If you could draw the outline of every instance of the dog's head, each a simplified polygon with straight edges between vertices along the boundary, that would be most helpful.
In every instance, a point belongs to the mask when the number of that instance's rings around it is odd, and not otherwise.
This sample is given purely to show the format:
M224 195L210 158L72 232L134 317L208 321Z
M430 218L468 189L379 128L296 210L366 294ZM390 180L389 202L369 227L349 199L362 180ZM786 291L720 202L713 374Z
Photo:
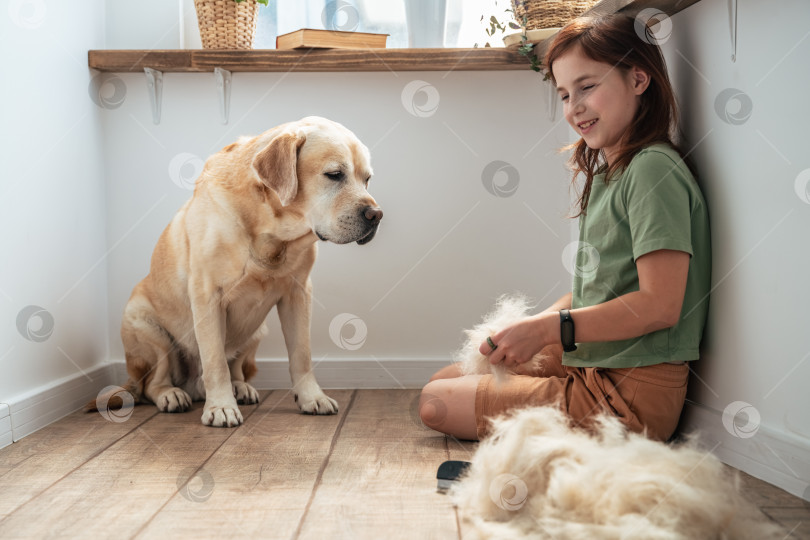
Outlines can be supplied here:
M320 117L308 117L299 121L286 124L268 133L269 141L255 156L253 166L260 179L277 194L282 205L299 211L309 219L312 229L319 238L341 244L353 242L364 245L374 237L382 217L382 211L367 190L372 173L369 150L353 133L340 124Z

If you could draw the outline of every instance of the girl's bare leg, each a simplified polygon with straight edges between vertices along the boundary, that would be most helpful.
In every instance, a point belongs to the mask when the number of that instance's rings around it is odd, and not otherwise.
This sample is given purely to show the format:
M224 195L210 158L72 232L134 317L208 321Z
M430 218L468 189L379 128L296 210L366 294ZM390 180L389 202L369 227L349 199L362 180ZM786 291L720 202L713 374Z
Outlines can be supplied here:
M462 376L459 363L453 363L441 369L437 372L431 377L430 382L438 379L443 379L454 378Z
M457 369L454 376L450 368L456 367L449 366L438 372L424 388L420 397L419 412L422 422L431 429L466 440L478 440L475 414L475 402L476 392L481 375L473 375L461 376Z

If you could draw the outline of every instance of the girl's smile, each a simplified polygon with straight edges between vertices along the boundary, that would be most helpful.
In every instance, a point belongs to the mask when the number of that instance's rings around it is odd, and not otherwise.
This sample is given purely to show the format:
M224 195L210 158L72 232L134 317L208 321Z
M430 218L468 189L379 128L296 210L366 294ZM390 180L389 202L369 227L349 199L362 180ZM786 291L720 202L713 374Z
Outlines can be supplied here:
M579 122L578 127L580 128L580 132L583 136L587 133L591 131L591 129L598 121L598 119L594 119L592 120L588 120L584 122Z

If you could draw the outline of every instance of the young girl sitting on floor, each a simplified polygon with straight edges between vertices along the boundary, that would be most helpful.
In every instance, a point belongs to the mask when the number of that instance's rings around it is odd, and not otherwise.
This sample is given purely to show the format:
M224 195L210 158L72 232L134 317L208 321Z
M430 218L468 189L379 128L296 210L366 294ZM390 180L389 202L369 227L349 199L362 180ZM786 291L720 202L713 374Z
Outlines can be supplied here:
M676 132L677 107L661 51L643 31L638 35L633 17L618 15L597 19L577 19L559 31L544 60L563 103L565 119L581 137L573 146L572 167L575 177L583 173L585 182L579 201L579 246L572 290L543 312L526 318L489 337L478 349L494 364L501 363L514 374L498 385L492 375L462 375L456 364L440 370L423 389L419 415L428 427L464 439L479 439L487 434L487 419L519 407L556 404L569 415L574 425L586 425L595 414L606 412L616 415L629 429L665 441L676 429L686 394L689 361L696 360L708 308L711 254L707 210L701 191L669 134ZM526 375L526 363L542 350L546 358L538 371Z

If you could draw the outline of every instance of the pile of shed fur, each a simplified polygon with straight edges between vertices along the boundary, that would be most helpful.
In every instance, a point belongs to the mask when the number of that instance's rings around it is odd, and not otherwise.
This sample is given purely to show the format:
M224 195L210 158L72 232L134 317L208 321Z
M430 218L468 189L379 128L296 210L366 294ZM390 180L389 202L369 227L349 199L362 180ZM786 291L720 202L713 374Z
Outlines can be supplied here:
M761 540L782 538L784 533L740 494L739 478L708 451L700 450L692 440L676 445L667 445L627 431L616 418L602 416L590 432L570 427L566 416L554 407L532 407L493 421L492 435L479 445L467 474L450 494L465 524L465 535L483 539L623 539L666 540L685 539L742 539Z

